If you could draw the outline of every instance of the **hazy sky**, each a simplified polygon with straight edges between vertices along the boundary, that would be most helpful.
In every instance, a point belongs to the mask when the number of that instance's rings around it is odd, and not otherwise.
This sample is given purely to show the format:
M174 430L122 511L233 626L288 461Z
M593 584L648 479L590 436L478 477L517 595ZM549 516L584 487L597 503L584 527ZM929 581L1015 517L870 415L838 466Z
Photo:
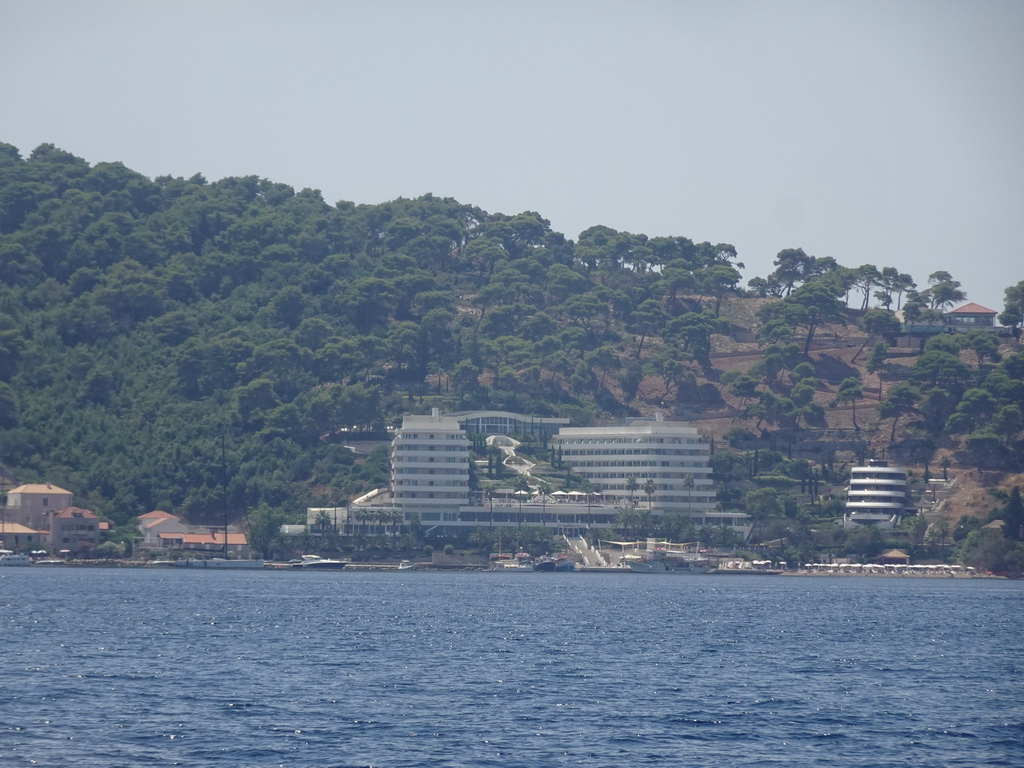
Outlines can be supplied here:
M218 1L0 0L0 137L26 154L46 141L91 162L119 161L148 176L251 175L321 191L328 202L373 203L430 192L497 212L537 211L570 238L596 223L627 231L733 243L746 266L744 280L769 273L778 250L793 247L849 265L897 266L925 286L928 274L943 269L962 282L970 300L1001 311L1004 288L1024 278L1024 2L919 0L598 2L593 0L434 2Z

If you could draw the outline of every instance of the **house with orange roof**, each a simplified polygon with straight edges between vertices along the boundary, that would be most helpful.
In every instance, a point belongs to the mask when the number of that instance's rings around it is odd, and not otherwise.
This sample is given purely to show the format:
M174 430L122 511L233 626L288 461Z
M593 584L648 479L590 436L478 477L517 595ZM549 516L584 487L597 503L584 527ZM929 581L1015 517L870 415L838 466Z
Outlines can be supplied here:
M947 327L953 330L968 331L977 329L988 330L998 330L995 324L997 312L975 303L970 303L943 314Z
M19 523L8 522L0 516L0 548L16 551L24 551L38 548L45 546L44 539L44 532L32 529Z
M184 522L177 516L161 510L155 510L137 517L139 531L143 539L139 546L154 549L166 546L160 538L160 534L175 534L186 533L190 531L190 526Z
M73 554L85 553L100 543L102 536L99 519L92 511L74 507L68 507L55 512L51 517L48 542L51 549L58 552L67 551Z
M49 529L49 519L55 511L70 507L73 502L73 493L49 483L40 484L24 484L8 491L5 511L5 517L8 522L15 522L33 530L40 531Z
M1000 336L1011 336L1014 329L995 324L998 312L975 303L970 303L947 312L942 313L941 317L931 317L919 319L912 322L905 319L900 311L896 314L903 322L903 332L913 337L925 337L945 333L969 332L975 330L987 331Z
M190 525L177 516L162 510L155 510L136 517L139 530L143 539L137 547L154 550L165 550L208 551L222 554L225 550L224 531L220 528ZM249 550L246 536L236 525L228 526L227 537L227 552L241 559L249 559Z
M225 534L223 530L210 529L205 533L198 532L170 533L162 533L157 535L163 549L175 549L193 551L204 551L214 553L227 553L237 559L246 559L250 557L247 539L244 533L227 532L227 546L225 550Z

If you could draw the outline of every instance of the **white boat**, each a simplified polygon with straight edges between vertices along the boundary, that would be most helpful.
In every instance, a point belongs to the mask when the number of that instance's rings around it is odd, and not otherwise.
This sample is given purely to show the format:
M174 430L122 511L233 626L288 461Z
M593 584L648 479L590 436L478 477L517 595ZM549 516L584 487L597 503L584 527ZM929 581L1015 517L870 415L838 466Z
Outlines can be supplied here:
M343 569L349 564L345 561L326 558L316 555L303 555L300 561L292 564L295 567L308 570L338 570Z
M669 542L649 539L645 548L626 555L621 562L632 572L641 573L692 575L710 573L716 570L715 564L700 553L699 546L678 544L673 544Z
M408 560L404 560L400 562L396 570L417 570L417 565Z
M497 572L530 573L534 572L533 562L529 560L506 559L494 561L490 570Z
M234 560L222 558L210 558L208 559L182 559L174 561L174 567L202 568L211 569L237 570L244 569L262 569L265 562L261 559L242 559Z
M28 554L16 554L9 550L0 550L0 566L16 567L19 566L32 566L32 561Z

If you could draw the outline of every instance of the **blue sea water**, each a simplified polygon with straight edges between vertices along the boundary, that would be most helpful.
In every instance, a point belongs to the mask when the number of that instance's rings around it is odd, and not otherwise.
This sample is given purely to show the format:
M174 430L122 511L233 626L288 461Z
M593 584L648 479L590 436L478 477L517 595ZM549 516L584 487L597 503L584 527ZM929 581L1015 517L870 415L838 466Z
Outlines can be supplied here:
M389 572L204 572L170 570L31 568L0 571L0 766L451 766L827 766L831 768L897 766L1024 766L1024 583L990 580Z

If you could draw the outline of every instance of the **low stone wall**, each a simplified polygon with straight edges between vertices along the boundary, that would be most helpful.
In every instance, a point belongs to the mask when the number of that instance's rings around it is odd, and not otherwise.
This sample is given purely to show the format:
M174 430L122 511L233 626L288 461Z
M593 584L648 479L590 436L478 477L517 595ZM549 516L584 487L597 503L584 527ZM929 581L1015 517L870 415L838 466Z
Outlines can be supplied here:
M435 567L446 568L451 568L475 566L484 566L488 564L487 558L483 555L467 554L447 554L436 551L432 553L431 565Z

